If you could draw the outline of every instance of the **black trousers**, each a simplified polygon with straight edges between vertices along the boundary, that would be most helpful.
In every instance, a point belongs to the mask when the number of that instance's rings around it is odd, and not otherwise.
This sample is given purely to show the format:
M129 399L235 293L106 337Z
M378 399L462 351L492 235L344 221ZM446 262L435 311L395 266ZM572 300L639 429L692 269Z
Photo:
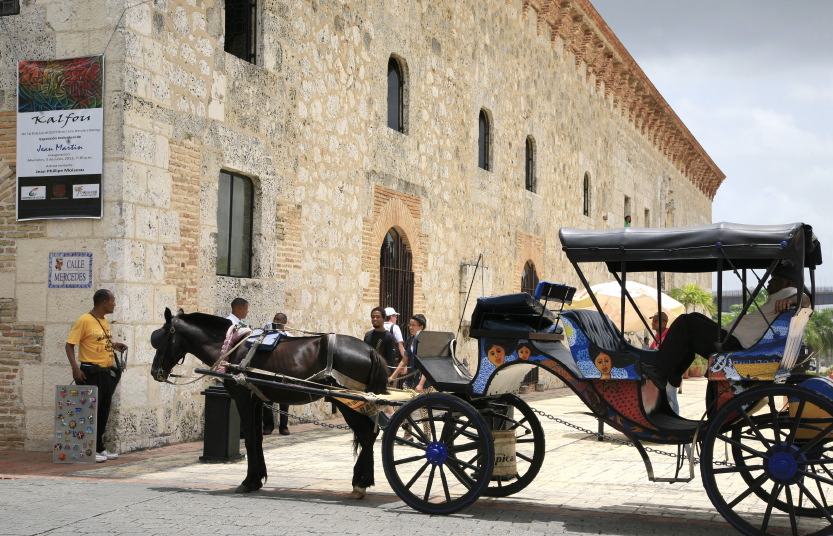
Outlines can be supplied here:
M719 327L718 323L699 313L688 313L680 316L671 324L652 364L665 375L669 383L675 387L679 387L683 375L698 354L706 358L716 351L715 344L718 339L718 332L721 340L726 337L727 331ZM723 351L733 351L743 349L742 344L732 335L723 345Z
M279 419L279 429L288 429L288 417L285 413L281 413ZM285 404L280 404L279 409L283 412L289 412L289 406Z
M113 376L110 368L103 368L85 363L81 363L81 369L86 378L85 385L98 386L97 411L97 420L96 447L97 453L105 450L104 442L103 438L110 414L113 396L118 383L119 379Z
M274 417L272 408L265 405L264 404L262 417L263 429L264 434L270 434L274 429Z
M264 432L270 432L274 430L274 417L272 409L264 407L263 416L263 428ZM281 412L279 419L279 429L288 428L288 416ZM279 409L283 412L288 412L289 405L284 404L280 404Z

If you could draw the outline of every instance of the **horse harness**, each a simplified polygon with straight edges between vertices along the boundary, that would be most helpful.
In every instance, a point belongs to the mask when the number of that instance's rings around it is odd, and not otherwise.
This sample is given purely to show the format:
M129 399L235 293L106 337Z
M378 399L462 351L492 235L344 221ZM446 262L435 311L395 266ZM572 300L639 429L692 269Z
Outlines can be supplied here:
M239 365L234 365L224 360L235 351L245 342L246 338L242 338L212 366L212 371L229 366L233 367L241 372L233 377L239 384L245 385L264 402L271 402L260 390L246 379L245 372L250 372L271 375L276 373L247 366L257 351L263 338L264 333L254 341L246 356ZM334 333L330 333L326 335L327 353L327 362L325 368L304 380L283 377L292 380L307 382L313 382L331 379L344 388L361 391L366 391L367 385L347 376L339 371L333 368L333 355L337 337ZM172 319L167 338L166 345L171 343L176 330ZM176 364L183 364L185 357L185 352ZM162 336L162 330L158 330Z
M326 334L327 362L324 369L301 381L306 382L317 382L323 380L332 379L339 385L345 388L360 391L366 391L367 385L351 378L333 368L333 355L337 336L333 333ZM247 387L264 402L272 402L256 386L247 381L246 372L266 374L275 374L272 372L248 366L251 360L257 352L265 333L254 340L246 356L238 365L226 364L235 368L241 372L233 376L236 382Z

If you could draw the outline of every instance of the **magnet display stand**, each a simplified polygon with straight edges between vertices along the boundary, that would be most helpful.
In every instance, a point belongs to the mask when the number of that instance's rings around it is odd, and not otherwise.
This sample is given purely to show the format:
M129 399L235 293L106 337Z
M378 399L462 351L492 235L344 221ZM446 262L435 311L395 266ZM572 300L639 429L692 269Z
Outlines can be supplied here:
M53 463L95 463L96 446L98 386L84 385L66 385L56 386L55 395L55 430L53 452Z

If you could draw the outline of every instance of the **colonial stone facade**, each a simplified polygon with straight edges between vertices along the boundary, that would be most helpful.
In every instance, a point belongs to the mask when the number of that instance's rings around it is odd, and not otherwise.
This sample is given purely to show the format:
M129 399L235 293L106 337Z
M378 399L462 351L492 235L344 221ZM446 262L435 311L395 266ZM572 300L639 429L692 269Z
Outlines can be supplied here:
M579 284L558 245L557 231L561 227L607 228L621 226L627 210L637 226L702 225L711 221L711 202L724 177L632 60L587 0L257 0L256 61L253 64L225 52L225 4L231 0L32 0L23 3L20 15L5 19L6 33L0 38L0 448L49 449L52 429L54 385L68 383L71 376L62 347L73 320L91 307L94 288L110 288L117 296L115 338L130 345L128 367L118 391L112 420L112 446L120 451L194 439L200 436L203 382L183 387L155 383L148 374L153 353L148 334L161 325L164 307L227 315L229 301L243 295L251 302L249 318L256 325L270 320L279 309L289 315L290 325L306 329L362 335L369 328L368 310L379 303L380 249L388 229L396 229L412 254L414 312L425 312L431 329L456 331L469 288L475 276L469 311L476 296L520 291L521 273L527 261L534 262L539 278ZM102 219L15 222L16 60L54 59L105 53L104 214ZM232 172L253 180L254 197L251 278L216 276L218 183L221 171ZM78 251L94 253L94 288L83 290L47 289L47 259L50 252ZM404 132L388 128L388 63L392 57L404 68ZM478 118L482 109L491 121L489 170L478 167ZM534 192L525 188L526 139L534 139ZM296 409L314 413L325 411L324 405ZM184 372L198 365L190 356L183 367ZM594 282L607 279L601 271L591 273Z

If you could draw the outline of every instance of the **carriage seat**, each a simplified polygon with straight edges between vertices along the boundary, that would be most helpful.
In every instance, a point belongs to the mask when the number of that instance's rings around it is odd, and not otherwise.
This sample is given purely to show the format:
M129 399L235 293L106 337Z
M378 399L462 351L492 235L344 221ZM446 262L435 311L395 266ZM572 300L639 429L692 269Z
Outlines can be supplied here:
M458 362L454 356L456 341L453 333L422 330L418 335L417 354L417 361L415 365L422 373L426 375L432 387L441 391L456 393L469 393L471 388L472 375Z
M562 328L558 324L556 315L528 293L524 292L513 294L482 298L478 298L471 320L471 330L475 332L484 331L504 331L550 333L559 333Z
M781 313L773 322L771 326L757 343L743 350L715 354L710 357L708 375L710 379L742 381L779 381L788 377L796 363L807 322L812 313L811 308L803 308L797 312L790 310Z
M580 309L575 309L562 312L560 317L565 327L566 337L574 361L581 372L581 377L586 379L599 378L601 374L593 361L595 356L602 352L611 356L614 366L612 373L613 379L641 379L641 374L637 372L636 364L645 351L628 344L624 339L618 329L608 317L594 310Z
M248 336L245 344L247 348L250 348L258 342L257 350L262 351L273 351L282 338L280 331L264 329L255 329Z
M562 312L560 317L570 319L586 335L588 339L602 349L609 350L615 350L619 348L622 341L621 335L618 329L608 317L594 310L580 309L575 309Z

